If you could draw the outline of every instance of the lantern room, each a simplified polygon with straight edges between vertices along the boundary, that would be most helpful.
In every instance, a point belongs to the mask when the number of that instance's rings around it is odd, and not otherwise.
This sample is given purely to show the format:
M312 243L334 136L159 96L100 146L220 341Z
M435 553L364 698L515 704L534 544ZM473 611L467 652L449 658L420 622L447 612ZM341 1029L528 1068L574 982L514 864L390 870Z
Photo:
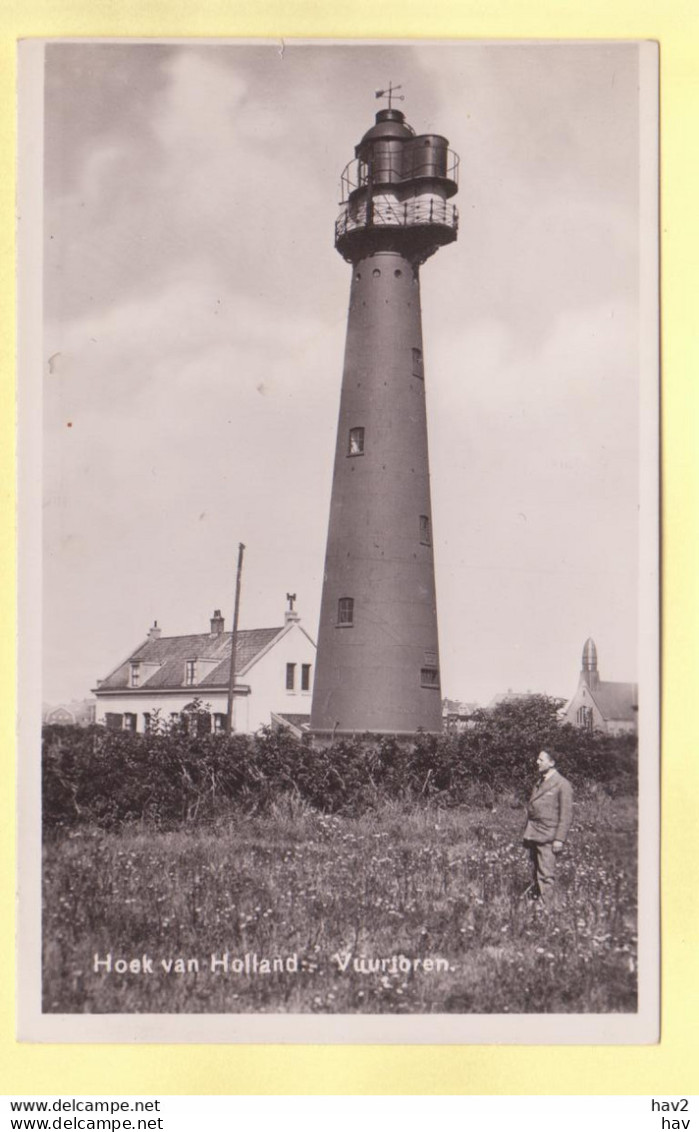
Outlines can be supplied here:
M450 149L446 138L436 134L416 135L400 110L386 107L377 113L375 123L356 147L354 160L347 165L341 176L343 210L336 224L336 248L350 263L371 251L393 246L414 255L419 263L439 247L456 239L458 224L457 208L448 202L458 191L458 156Z

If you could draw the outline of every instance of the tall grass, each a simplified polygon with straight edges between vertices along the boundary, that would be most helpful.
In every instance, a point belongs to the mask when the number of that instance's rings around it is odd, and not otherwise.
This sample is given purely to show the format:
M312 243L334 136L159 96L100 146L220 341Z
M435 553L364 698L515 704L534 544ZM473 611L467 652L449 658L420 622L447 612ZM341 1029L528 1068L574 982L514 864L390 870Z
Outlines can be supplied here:
M635 1011L636 1002L636 800L594 793L578 804L573 832L558 867L558 910L541 915L522 895L530 879L521 840L523 810L501 794L487 809L441 808L427 802L385 801L357 817L318 812L293 794L277 796L263 815L231 807L208 824L193 823L165 832L142 820L114 832L87 824L47 840L44 852L44 1010L62 1012L178 1012L483 1013ZM359 957L445 958L450 969L363 973L339 969L335 954ZM232 956L297 957L299 971L244 975L210 971L211 954ZM145 956L154 961L154 973L95 973L94 955L131 960ZM159 961L197 958L199 973L166 974Z

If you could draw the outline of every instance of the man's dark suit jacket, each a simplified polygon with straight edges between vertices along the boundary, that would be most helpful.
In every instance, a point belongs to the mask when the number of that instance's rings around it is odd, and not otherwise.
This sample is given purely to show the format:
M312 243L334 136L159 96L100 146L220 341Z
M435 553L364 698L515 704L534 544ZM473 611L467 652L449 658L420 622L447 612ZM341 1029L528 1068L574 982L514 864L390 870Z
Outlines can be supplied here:
M568 834L572 819L573 790L570 784L555 768L545 780L534 788L528 806L527 823L522 839L541 843L556 841L564 842Z

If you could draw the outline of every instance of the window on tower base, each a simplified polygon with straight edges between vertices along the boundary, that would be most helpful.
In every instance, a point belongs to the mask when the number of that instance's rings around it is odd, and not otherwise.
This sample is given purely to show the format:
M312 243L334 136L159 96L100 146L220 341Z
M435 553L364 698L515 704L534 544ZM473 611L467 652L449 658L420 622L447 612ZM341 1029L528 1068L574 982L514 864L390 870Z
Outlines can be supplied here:
M413 376L424 379L423 358L423 351L419 348L412 348L412 370Z
M439 688L439 672L437 668L427 667L421 668L421 686L427 688Z
M338 626L349 626L353 625L354 598L345 597L338 600L338 617L337 622Z

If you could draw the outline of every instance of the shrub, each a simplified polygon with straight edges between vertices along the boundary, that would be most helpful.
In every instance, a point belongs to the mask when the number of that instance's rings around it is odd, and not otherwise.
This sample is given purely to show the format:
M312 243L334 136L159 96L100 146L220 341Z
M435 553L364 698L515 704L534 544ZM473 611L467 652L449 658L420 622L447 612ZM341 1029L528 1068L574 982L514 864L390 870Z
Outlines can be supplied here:
M43 732L43 819L46 830L59 830L92 821L106 830L134 820L145 820L165 829L185 822L210 820L232 804L250 813L265 813L294 797L299 804L326 813L359 814L391 799L404 802L432 802L444 807L477 803L491 807L503 796L525 798L530 787L536 753L544 746L556 753L562 770L578 791L614 795L634 793L636 782L636 737L588 733L557 722L558 701L537 695L482 713L472 728L460 734L418 734L410 744L388 737L357 736L320 749L296 740L288 732L266 729L254 736L196 734L184 727L160 728L146 734L111 731L100 726L85 728L48 725Z

